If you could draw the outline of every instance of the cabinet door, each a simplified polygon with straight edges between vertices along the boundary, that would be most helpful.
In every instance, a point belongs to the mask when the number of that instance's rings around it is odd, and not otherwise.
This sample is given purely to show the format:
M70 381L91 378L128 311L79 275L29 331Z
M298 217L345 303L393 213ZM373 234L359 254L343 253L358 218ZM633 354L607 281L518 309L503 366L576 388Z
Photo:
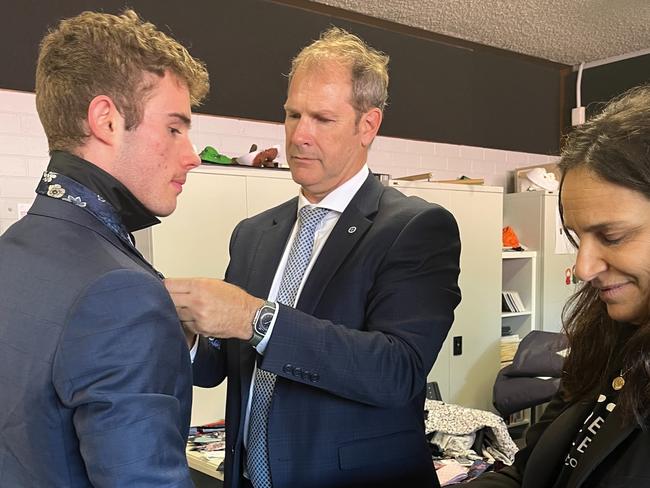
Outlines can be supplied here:
M430 382L434 381L438 383L442 399L447 402L453 402L452 397L450 362L452 354L452 338L455 332L459 308L463 306L462 302L456 310L456 318L439 352L433 367L429 373L427 379ZM427 201L436 203L451 211L451 195L444 192L426 189L395 187L407 196L417 196Z
M274 207L298 195L299 187L291 178L280 178L257 176L250 176L246 178L247 192L247 207L249 216L257 215L263 211Z
M543 198L543 251L541 267L537 268L541 270L539 295L541 296L541 316L539 320L541 330L559 333L562 329L562 314L564 306L571 295L575 293L579 287L574 267L576 258L575 250L566 240L561 226L558 205L558 196L545 194Z
M461 238L461 270L459 282L463 299L456 315L454 334L463 338L463 354L450 357L450 371L453 401L458 404L486 410L492 410L492 391L499 365L499 344L501 332L501 241L502 219L502 193L456 191L448 208L458 219Z
M245 177L193 172L188 174L187 182L179 199L176 211L153 228L152 237L153 264L167 277L197 276L223 278L229 257L228 248L230 236L235 226L247 215L246 188Z
M416 195L428 201L440 204L451 212L458 222L461 240L461 252L459 284L463 298L455 313L455 319L446 341L428 378L439 382L443 399L448 402L485 410L492 410L492 387L498 371L499 359L500 316L502 193L493 192L397 187L406 195ZM453 337L462 337L462 355L453 355Z

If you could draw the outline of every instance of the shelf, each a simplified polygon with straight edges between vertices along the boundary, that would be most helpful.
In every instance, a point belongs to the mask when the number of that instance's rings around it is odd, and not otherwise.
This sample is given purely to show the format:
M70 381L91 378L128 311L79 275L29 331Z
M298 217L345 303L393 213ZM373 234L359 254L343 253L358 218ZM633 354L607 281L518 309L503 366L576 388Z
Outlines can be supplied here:
M502 259L516 259L529 258L536 257L537 253L536 251L502 251Z
M502 251L502 292L516 292L519 296L523 305L515 308L525 311L501 311L501 325L510 329L511 334L516 334L523 338L531 331L535 329L536 305L535 307L536 267L537 251Z
M532 314L532 312L530 311L525 311L521 312L502 312L501 316L502 318L506 318L520 316L528 316Z

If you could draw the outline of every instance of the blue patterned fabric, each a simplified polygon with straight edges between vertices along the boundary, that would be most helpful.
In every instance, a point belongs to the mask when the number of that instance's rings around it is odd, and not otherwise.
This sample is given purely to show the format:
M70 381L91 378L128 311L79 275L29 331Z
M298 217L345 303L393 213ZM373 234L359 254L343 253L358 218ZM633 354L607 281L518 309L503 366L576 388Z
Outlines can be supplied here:
M134 248L133 242L119 215L112 205L108 202L100 195L91 191L81 184L74 180L62 174L51 171L45 171L36 189L36 193L52 198L68 202L86 210L110 229L126 244L130 247Z
M247 468L252 483L255 488L272 488L268 457L267 430L268 418L276 377L273 373L257 368L255 376L255 382L249 422L249 430L247 456ZM318 225L329 210L324 208L304 206L299 213L299 228L298 233L292 244L279 288L277 299L280 303L293 307L297 293L305 271L311 258L314 240L315 231Z

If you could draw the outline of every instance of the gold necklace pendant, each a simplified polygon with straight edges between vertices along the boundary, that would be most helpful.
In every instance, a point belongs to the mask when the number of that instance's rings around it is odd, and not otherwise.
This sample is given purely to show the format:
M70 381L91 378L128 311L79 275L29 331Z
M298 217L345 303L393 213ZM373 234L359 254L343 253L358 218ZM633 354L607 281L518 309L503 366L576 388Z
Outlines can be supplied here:
M625 383L625 381L623 377L622 376L618 376L614 378L612 382L612 386L615 391L622 389Z

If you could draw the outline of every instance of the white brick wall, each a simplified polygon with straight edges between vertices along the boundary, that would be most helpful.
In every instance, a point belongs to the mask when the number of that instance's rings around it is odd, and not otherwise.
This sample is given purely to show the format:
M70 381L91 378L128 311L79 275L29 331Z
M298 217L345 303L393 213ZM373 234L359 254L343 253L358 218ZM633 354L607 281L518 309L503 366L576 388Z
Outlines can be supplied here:
M369 155L369 166L374 172L386 173L394 177L430 172L435 179L452 179L463 175L476 178L484 178L487 185L509 187L509 172L518 167L553 162L557 157L475 147L401 139L379 136L374 142ZM47 142L36 112L34 94L5 90L0 90L0 233L18 219L19 207L33 203L35 186L48 161ZM208 144L227 156L236 156L248 151L251 144L255 143L261 148L279 144L284 148L284 132L282 124L252 121L196 114L193 120L192 139L199 151ZM286 164L283 149L279 160Z

